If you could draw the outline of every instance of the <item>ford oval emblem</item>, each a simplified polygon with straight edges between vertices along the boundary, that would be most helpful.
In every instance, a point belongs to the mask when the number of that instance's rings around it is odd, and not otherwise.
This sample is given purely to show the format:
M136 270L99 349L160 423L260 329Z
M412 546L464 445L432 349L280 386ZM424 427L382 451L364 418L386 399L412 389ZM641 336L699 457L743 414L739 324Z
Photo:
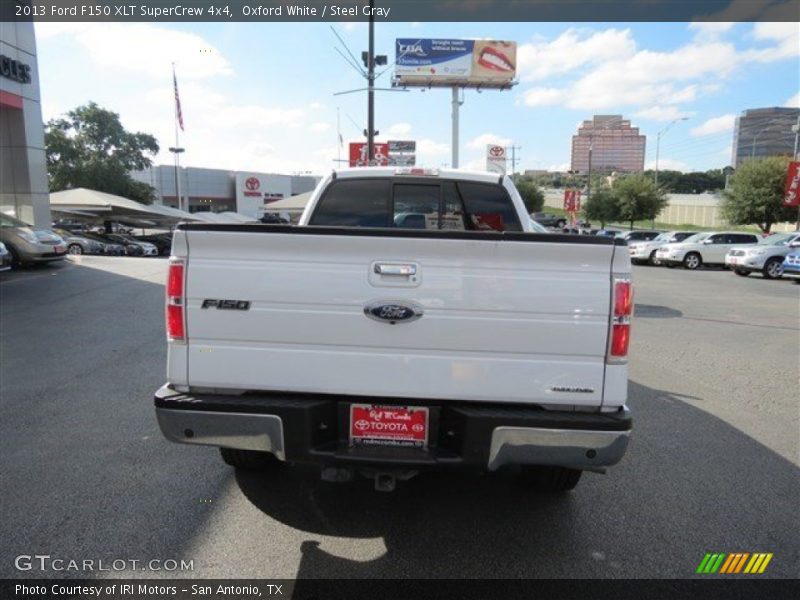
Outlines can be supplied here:
M423 311L422 307L414 303L399 301L378 301L369 304L363 308L366 316L374 320L391 324L410 322L423 317Z

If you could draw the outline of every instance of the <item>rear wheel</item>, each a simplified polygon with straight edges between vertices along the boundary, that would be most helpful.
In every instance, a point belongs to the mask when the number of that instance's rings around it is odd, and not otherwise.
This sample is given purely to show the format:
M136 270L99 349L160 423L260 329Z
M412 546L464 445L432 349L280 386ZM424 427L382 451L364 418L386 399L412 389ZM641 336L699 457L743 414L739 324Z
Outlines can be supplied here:
M657 266L661 264L660 260L656 257L656 250L653 250L649 256L649 264L653 266Z
M739 276L746 277L750 275L750 271L742 269L734 269L734 273Z
M583 471L564 467L523 465L521 473L522 479L526 486L536 491L548 493L561 493L574 489L581 477Z
M280 462L273 454L265 452L254 451L225 448L220 448L221 455L225 463L237 469L246 470L263 470L276 465Z
M777 279L781 277L783 272L783 268L782 264L783 260L782 258L773 257L766 262L762 271L764 279Z
M566 220L558 220L556 224L557 228L561 229L565 227L566 225Z
M702 259L699 254L693 252L686 255L683 261L684 267L690 270L695 270L702 266Z
M11 261L11 265L12 269L19 269L24 266L22 262L18 252L13 246L6 244L8 250L10 254Z
M68 247L68 253L72 255L79 255L83 254L83 250L81 246L78 244L70 244Z

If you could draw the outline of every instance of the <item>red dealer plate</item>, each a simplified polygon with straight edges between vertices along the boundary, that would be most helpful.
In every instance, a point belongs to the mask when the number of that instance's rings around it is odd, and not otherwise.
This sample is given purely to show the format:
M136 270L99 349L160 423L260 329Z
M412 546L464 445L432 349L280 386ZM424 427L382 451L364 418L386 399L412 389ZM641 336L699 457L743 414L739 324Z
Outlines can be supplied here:
M427 447L428 424L428 409L424 407L407 407L352 404L350 410L350 442L354 445L396 446L422 448Z

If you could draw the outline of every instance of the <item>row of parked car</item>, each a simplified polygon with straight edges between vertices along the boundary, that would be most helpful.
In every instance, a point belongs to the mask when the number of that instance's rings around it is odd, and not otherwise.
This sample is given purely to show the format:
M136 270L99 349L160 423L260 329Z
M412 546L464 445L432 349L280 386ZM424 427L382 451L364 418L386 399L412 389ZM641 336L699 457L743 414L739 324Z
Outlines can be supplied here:
M35 227L8 215L0 213L0 270L60 260L69 255L89 254L115 256L168 256L171 250L172 234L168 232L145 235L133 235L132 230L117 226L113 232L106 232L104 228L89 229L82 225L57 223L50 229Z

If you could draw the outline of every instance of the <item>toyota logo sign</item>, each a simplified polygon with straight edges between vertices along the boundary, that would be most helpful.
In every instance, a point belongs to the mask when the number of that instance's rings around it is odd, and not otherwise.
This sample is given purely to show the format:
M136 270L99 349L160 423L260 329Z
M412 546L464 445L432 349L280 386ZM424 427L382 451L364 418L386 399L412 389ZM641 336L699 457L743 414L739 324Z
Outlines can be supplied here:
M254 177L250 177L245 180L245 186L248 190L253 191L257 191L260 187L260 182L258 178Z
M489 148L489 155L493 158L501 158L505 156L505 148L501 146L493 146Z

